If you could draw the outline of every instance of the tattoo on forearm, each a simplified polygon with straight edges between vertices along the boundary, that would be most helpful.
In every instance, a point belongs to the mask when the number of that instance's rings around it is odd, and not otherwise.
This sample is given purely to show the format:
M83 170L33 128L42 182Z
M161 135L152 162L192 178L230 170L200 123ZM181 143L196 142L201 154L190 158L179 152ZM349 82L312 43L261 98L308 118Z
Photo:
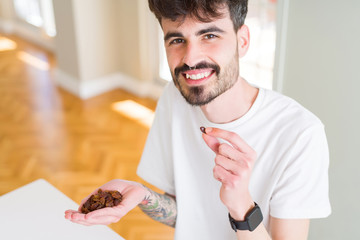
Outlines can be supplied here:
M146 196L146 197L143 202L143 204L139 204L140 209L149 216L153 219L160 222L172 227L175 227L176 219L177 216L176 201L174 197L167 194L159 194L149 189L150 195Z

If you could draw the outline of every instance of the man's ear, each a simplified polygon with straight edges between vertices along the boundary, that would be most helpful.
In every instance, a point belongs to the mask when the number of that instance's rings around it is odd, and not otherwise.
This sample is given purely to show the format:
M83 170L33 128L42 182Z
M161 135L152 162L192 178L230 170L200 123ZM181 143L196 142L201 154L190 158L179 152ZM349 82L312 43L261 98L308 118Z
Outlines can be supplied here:
M246 25L242 25L239 29L237 33L238 48L239 58L242 58L247 52L249 47L250 41L250 34L249 29Z

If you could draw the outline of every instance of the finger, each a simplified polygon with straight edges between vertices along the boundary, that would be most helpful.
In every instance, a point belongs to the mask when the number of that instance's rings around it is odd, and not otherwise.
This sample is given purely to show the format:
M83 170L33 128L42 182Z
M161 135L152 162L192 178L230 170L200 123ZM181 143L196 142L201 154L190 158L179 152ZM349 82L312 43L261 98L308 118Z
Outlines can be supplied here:
M85 214L77 212L72 212L74 213L69 213L69 220L71 220L73 222L80 223L95 224L95 223L92 218L87 215L89 214Z
M98 217L94 217L88 214L84 214L76 212L68 212L66 218L75 223L79 223L80 224L89 226L90 225L99 225L99 224L103 225L107 225L111 223L113 223L119 220L120 218L113 216L106 215Z
M80 221L85 220L85 214L78 212L75 211L71 212L67 212L65 216L66 216L66 218L72 221Z
M65 213L72 213L77 212L79 211L68 209L70 210L66 210Z
M215 137L205 134L202 134L202 136L205 142L210 148L211 149L216 153L218 153L218 149L220 144L219 140Z
M102 217L97 217L95 218L91 217L87 217L86 221L85 223L93 225L100 225L98 224L104 225L108 225L112 223L114 223L120 220L120 218L115 216L100 216Z
M249 159L249 158L248 154L244 154L244 153L238 150L226 143L221 143L218 149L219 154L234 161L244 164L247 164L249 160L251 162L252 159Z
M209 127L205 129L207 135L214 137L221 138L227 141L232 145L238 150L245 153L252 151L252 149L240 136L233 132L232 132L217 128L211 128Z
M69 220L71 219L72 215L72 214L77 213L79 212L72 210L68 210L66 211L65 212L65 218Z
M215 159L215 163L219 166L220 166L227 171L228 171L232 174L237 175L239 175L241 170L242 170L241 165L237 162L233 160L228 158L221 155L217 155Z
M87 222L82 220L78 217L76 217L76 214L80 214L78 212L71 210L70 211L66 211L65 214L65 219L69 220L74 223L85 225L88 226L93 224L87 223Z
M226 170L222 167L218 165L216 165L213 170L213 174L214 178L226 185L229 181L230 182L231 177L231 173L230 172Z
M88 222L73 220L69 220L74 223L83 225L87 226L91 226L95 224L86 223Z

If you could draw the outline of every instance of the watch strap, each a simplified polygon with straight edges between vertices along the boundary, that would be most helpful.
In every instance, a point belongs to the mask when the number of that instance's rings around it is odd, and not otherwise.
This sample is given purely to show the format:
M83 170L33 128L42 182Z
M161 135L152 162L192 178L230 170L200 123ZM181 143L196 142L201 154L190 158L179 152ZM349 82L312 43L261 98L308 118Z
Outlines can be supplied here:
M257 203L254 202L255 204L254 208L253 208L246 214L245 219L244 221L238 221L231 217L230 213L228 214L230 223L232 228L235 232L238 230L247 230L252 231L256 229L258 225L262 222L263 218L263 216L261 212L261 210Z

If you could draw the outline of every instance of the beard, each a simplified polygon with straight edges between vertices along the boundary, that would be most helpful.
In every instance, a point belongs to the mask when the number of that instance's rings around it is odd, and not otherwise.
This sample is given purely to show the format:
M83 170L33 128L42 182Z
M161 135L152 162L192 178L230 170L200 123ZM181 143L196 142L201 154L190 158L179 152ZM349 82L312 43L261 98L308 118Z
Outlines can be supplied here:
M173 82L188 103L193 106L201 106L205 105L209 103L232 87L237 81L239 76L239 61L238 52L236 51L230 63L223 68L225 69L221 69L219 65L215 64L211 64L206 62L202 62L196 65L194 68L199 69L205 68L209 68L213 69L215 75L210 78L206 84L199 86L195 86L189 87L186 83L182 76L181 72L185 71L190 70L190 67L186 64L180 67L175 68L175 69L172 73Z

